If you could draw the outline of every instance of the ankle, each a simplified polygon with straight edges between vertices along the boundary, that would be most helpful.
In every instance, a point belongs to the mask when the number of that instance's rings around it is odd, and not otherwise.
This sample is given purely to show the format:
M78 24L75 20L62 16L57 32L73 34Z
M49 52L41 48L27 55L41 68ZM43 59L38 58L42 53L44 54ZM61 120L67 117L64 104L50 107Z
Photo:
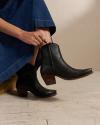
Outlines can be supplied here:
M30 64L34 66L35 66L35 62L31 61L27 64Z

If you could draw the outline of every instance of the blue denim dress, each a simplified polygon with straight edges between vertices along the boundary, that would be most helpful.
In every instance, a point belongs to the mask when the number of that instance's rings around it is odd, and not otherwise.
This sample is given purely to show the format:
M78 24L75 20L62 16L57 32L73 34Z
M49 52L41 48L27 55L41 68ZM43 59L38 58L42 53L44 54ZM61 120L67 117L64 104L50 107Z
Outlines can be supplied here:
M0 4L0 18L1 18L14 25L24 30L29 31L33 31L37 29L37 28L46 27L50 29L51 36L52 35L54 34L56 30L56 26L44 1L45 0L7 0L6 5ZM0 32L0 84L9 79L12 75L16 74L16 72L32 59L32 56L34 52L34 46L26 44L18 39L5 34Z

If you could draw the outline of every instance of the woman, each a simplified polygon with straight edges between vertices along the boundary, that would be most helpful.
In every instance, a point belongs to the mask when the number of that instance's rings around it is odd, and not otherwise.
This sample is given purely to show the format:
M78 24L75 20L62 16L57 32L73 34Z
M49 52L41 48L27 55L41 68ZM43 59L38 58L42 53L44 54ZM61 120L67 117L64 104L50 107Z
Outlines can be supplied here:
M36 72L38 69L40 65L41 67L41 75L44 81L47 85L56 83L55 76L57 76L63 79L69 79L69 80L78 78L83 77L92 73L92 69L91 68L87 69L77 69L73 68L66 63L63 58L60 51L59 45L58 45L52 41L52 36L56 31L56 27L52 18L44 1L42 0L0 0L0 83L1 83L9 78L14 74L16 73L18 78L17 79L16 86L18 95L26 97L28 95L28 91L39 97L50 97L56 95L56 90L51 90L43 87L38 81Z

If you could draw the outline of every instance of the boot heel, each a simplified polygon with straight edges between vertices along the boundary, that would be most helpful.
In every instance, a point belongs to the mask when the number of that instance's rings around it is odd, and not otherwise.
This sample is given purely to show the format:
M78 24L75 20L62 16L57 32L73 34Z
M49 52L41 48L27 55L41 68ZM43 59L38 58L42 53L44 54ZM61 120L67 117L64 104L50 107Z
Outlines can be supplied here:
M26 91L21 90L17 90L17 95L20 97L27 97L28 96L28 92Z
M46 84L47 85L56 84L56 80L54 75L50 75L43 73L41 73L41 75L43 79Z

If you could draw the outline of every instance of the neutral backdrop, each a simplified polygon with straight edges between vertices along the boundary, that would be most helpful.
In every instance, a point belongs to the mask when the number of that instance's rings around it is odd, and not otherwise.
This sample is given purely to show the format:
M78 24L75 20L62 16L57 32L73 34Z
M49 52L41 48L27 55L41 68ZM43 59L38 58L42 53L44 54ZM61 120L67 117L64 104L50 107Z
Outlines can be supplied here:
M61 51L66 62L74 67L81 68L91 67L95 70L100 70L100 0L45 0L46 3L55 22L57 27L57 31L54 36L54 41L56 42L60 45Z

